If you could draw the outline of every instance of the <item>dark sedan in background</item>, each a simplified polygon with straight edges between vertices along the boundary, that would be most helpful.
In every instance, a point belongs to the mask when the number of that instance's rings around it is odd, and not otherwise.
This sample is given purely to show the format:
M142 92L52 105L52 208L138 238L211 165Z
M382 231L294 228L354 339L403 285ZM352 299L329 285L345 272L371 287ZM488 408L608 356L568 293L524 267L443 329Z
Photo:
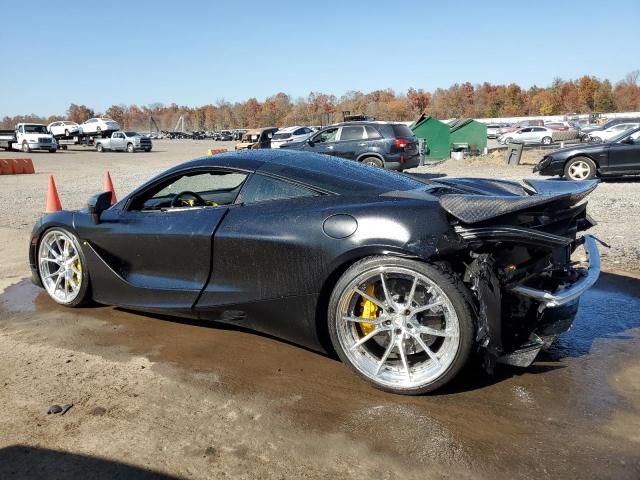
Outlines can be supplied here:
M577 145L555 151L548 154L534 167L533 171L545 176L551 176L558 175L570 180L587 180L596 177L610 177L628 175L640 175L640 127L625 132L607 142L587 145Z
M420 162L420 157L417 139L409 127L404 124L374 121L359 121L357 122L346 122L326 127L305 141L283 144L281 148L300 150L336 156L349 160L354 160L371 166L400 171L419 166Z

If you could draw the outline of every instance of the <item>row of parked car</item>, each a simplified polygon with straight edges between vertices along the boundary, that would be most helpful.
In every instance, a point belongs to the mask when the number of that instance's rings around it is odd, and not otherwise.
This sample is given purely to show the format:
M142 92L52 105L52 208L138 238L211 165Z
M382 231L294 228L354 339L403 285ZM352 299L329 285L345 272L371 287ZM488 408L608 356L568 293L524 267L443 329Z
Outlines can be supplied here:
M541 120L527 120L513 124L496 123L487 125L487 137L497 139L500 144L508 144L514 142L528 144L534 144L551 145L558 134L555 132L566 132L571 130L575 133L575 137L570 137L585 142L602 142L610 139L624 132L640 126L640 119L632 118L628 119L618 118L599 124L589 124L585 125L574 121L550 122L545 122ZM565 135L566 139L570 138Z
M47 127L47 129L54 137L71 137L84 134L87 135L100 135L104 133L120 130L120 125L113 120L105 118L90 118L81 124L71 121L58 121L50 123Z
M402 171L420 165L420 157L418 139L407 125L399 123L376 121L347 121L316 130L310 127L297 126L280 129L274 127L250 130L244 135L241 142L236 145L235 150L252 149L275 148L300 150L330 155L356 161L376 167Z

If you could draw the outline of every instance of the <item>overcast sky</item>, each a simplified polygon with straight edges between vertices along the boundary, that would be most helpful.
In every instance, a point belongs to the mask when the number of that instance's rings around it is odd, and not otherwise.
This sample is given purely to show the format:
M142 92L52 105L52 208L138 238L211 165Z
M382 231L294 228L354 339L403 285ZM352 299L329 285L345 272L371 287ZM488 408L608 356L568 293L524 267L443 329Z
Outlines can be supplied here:
M633 70L640 69L640 0L594 1L459 1L443 2L411 1L244 1L162 1L138 2L115 0L93 4L32 0L3 2L0 34L3 56L0 68L0 116L33 113L42 115L63 114L70 103L83 103L101 112L113 104L175 103L192 106L214 103L223 98L231 102L256 97L261 100L282 90L296 98L317 90L339 96L350 90L370 91L389 87L401 93L411 86L431 90L466 81L548 86L555 77L573 78L586 74L617 81Z

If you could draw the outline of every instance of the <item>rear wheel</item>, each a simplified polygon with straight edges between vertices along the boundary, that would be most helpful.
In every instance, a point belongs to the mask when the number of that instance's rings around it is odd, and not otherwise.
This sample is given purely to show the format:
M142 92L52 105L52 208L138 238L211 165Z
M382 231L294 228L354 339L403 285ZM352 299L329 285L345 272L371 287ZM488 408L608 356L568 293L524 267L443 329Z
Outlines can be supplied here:
M421 262L399 258L378 256L367 258L356 263L345 272L336 285L329 302L328 325L333 346L341 359L358 375L380 389L401 394L421 394L440 388L454 378L465 364L472 348L474 325L471 310L463 292L464 288L454 275Z
M578 181L591 179L597 174L597 168L593 160L587 157L575 157L566 164L564 171L564 177L569 179Z
M361 162L367 165L379 168L383 168L385 166L384 165L383 161L376 157L365 157Z
M47 231L41 239L38 250L38 272L43 285L52 299L60 304L72 307L79 306L89 301L89 279L84 256L76 236L67 230L60 228L55 228Z

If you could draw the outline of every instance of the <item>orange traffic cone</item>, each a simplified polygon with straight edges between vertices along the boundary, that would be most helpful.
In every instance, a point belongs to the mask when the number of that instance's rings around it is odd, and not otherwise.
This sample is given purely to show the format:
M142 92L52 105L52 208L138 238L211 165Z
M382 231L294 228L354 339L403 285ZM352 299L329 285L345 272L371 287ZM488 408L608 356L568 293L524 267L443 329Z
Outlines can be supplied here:
M46 213L61 211L62 207L53 176L50 176L49 179L47 199L46 209Z
M111 203L112 205L116 203L117 199L110 174L107 170L104 181L104 189L103 191L107 192L111 192L112 196L111 197Z

